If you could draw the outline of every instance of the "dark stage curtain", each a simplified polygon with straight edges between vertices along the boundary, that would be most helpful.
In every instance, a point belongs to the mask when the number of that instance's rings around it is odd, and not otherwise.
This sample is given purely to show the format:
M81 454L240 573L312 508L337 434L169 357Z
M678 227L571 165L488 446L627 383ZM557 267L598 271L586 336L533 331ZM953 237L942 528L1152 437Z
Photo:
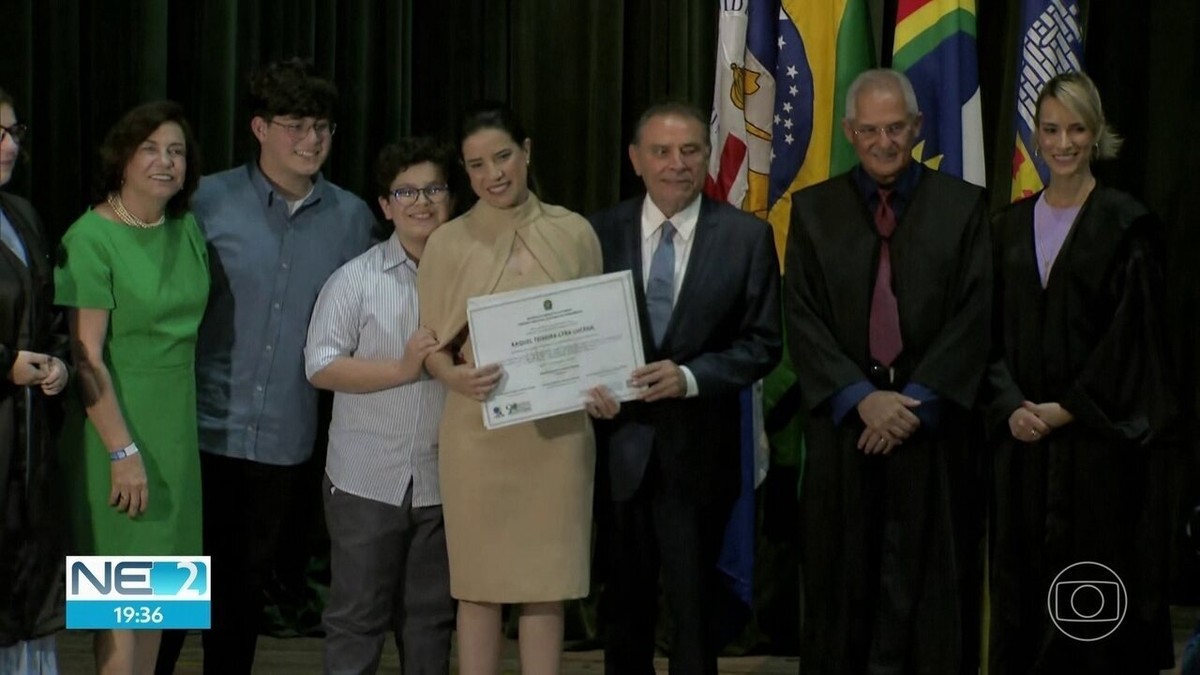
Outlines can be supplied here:
M1144 3L1115 3L1093 0L1089 9L1086 66L1104 97L1108 119L1126 139L1119 158L1097 170L1100 178L1143 199L1164 220L1165 234L1168 336L1177 367L1178 400L1182 423L1174 486L1182 514L1179 522L1172 524L1178 534L1200 500L1197 468L1200 464L1200 326L1200 275L1196 262L1200 246L1200 192L1195 184L1200 173L1200 138L1192 130L1200 103L1200 91L1195 84L1200 68L1200 5L1189 0L1156 0ZM1179 536L1176 600L1181 603L1200 604L1200 539L1188 541ZM1193 529L1200 527L1200 519L1193 520Z
M474 100L484 98L510 101L533 141L532 162L542 198L586 214L638 192L641 184L628 166L626 148L638 116L651 103L669 98L686 100L705 110L711 105L718 15L706 4L684 0L573 0L567 3L553 0L447 0L412 3L412 130L453 136L458 112Z
M205 174L224 169L250 158L253 145L244 104L245 72L262 62L299 55L336 80L341 94L338 131L326 176L358 192L369 194L370 164L379 145L408 128L408 5L367 0L207 0L195 3L111 0L54 2L6 0L2 13L4 37L0 42L0 82L18 101L18 115L32 126L31 166L17 172L13 191L29 194L54 235L60 235L90 202L96 150L108 128L125 111L143 101L170 98L183 103L200 143Z

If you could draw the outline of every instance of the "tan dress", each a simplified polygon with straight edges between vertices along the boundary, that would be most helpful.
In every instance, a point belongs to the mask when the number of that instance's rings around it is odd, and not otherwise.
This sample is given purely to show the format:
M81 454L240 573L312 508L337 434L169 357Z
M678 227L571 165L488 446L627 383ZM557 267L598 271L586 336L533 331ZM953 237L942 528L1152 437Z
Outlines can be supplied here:
M489 431L484 428L480 402L450 391L440 425L439 452L440 481L451 575L451 594L458 599L480 602L515 603L550 601L584 597L588 594L594 461L594 443L589 418L580 412ZM594 275L602 271L599 244L587 220L560 207L542 204L532 194L525 204L510 210L498 210L481 202L463 216L440 227L429 240L418 272L422 323L436 332L439 341L456 346L463 361L473 363L469 340L465 340L467 298ZM507 265L515 245L526 247L536 263L522 275Z

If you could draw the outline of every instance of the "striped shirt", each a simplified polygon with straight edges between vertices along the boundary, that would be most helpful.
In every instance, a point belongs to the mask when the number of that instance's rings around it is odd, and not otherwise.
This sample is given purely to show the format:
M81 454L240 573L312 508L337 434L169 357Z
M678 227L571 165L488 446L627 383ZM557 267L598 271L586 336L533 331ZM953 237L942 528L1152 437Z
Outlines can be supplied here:
M438 426L445 396L442 384L424 374L419 381L369 394L335 393L330 427L326 473L336 488L355 495L397 506L401 505L409 486L413 485L412 506L421 507L440 504L437 459ZM408 339L419 327L415 266L394 234L337 270L321 290L310 322L305 350L306 374L310 378L339 357L351 357L368 360L401 359Z

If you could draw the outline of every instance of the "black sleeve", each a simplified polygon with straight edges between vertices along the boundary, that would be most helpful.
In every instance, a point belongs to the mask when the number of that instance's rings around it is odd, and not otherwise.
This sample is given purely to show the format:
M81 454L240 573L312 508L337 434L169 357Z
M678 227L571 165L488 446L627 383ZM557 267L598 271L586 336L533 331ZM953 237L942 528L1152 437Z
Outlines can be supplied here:
M829 328L829 291L817 257L814 244L803 220L802 196L797 194L792 197L793 205L785 257L785 271L784 312L789 352L798 377L802 402L807 409L813 410L850 384L867 379L859 366L845 354L837 338Z
M943 397L964 409L971 410L976 405L988 357L992 298L992 270L991 239L984 198L981 191L961 235L959 265L954 278L953 308L948 319L914 368L910 380L930 387Z
M1147 214L1131 225L1119 263L1109 281L1107 293L1115 309L1107 329L1089 353L1084 367L1060 403L1075 416L1077 422L1111 436L1128 440L1147 440L1152 432L1160 430L1174 414L1161 311L1163 282L1160 255L1153 232L1159 223L1153 216Z

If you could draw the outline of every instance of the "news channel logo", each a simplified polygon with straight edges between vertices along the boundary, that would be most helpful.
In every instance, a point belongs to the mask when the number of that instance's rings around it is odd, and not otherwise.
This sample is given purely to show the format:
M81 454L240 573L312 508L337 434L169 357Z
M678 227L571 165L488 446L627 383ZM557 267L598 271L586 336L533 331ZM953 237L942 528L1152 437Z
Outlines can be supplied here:
M1124 583L1112 569L1102 563L1083 561L1068 566L1057 575L1050 586L1047 602L1048 611L1055 626L1066 636L1082 642L1098 641L1113 633L1123 621L1128 605L1128 597Z
M127 556L68 556L66 564L66 628L71 629L202 629L211 627L211 566L209 557Z

